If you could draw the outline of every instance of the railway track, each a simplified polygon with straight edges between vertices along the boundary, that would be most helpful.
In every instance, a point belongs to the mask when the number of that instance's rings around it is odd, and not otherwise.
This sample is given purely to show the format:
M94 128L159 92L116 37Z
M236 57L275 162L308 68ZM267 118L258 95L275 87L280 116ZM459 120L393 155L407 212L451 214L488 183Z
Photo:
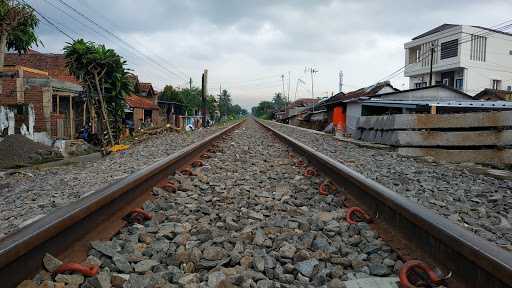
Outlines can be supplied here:
M303 217L313 218L324 209L339 210L341 214L329 214L333 222L322 222L315 226L298 222L289 227L301 230L323 231L327 238L323 242L316 238L318 248L311 248L325 265L313 263L320 270L341 265L343 257L336 258L336 251L328 258L319 251L323 243L341 241L343 233L351 233L358 237L372 233L362 232L369 225L359 224L352 228L340 216L355 210L334 206L341 205L362 207L374 221L370 226L405 260L421 259L430 265L440 268L444 274L451 272L453 276L448 281L448 287L512 287L512 256L490 243L466 231L438 215L416 205L379 184L364 177L339 163L280 133L262 123L256 122L285 144L296 158L287 160L297 165L301 156L305 164L310 163L313 167L292 167L279 175L288 175L298 171L312 174L293 180L286 178L293 186L296 181L306 181L296 187L305 187L298 197L291 195L291 203L306 201L306 207L312 206ZM263 141L260 132L245 132L244 136L260 142L241 142L227 136L239 127L238 123L143 170L63 208L4 238L0 243L0 279L3 287L15 287L24 280L30 279L43 269L42 260L47 252L66 262L81 262L90 254L91 241L107 241L117 234L116 238L129 237L130 229L124 228L126 217L134 208L143 207L155 216L163 213L168 219L193 221L186 214L199 208L209 210L203 215L212 215L211 207L196 207L187 196L187 192L180 191L167 198L153 193L153 187L165 185L169 179L189 190L187 178L172 176L175 172L192 163L202 163L197 161L214 143L217 150L229 150L231 141L238 145L246 143L247 147L234 149L234 155L221 154L216 161L215 149L211 150L213 159L203 161L212 163L211 173L226 173L221 161L228 161L232 170L243 169L243 163L252 163L248 157L251 143L257 143L278 150L260 164L276 160L272 167L278 171L288 155L288 150ZM327 280L336 276L342 277L343 272L338 269L338 275L331 271L324 279L315 275L306 265L312 264L308 257L295 259L296 252L289 256L275 255L282 251L286 255L294 251L282 235L278 235L273 238L267 235L268 230L243 230L257 223L278 219L285 207L289 208L289 204L278 202L275 196L254 195L245 190L237 190L239 194L229 194L223 182L212 186L223 193L213 195L211 199L191 190L190 197L195 201L206 201L215 207L215 223L217 231L232 231L226 235L208 240L224 250L203 247L202 254L209 262L194 261L172 262L188 272L196 272L201 269L211 269L216 266L243 265L240 245L222 244L229 241L231 236L241 241L243 232L250 232L260 238L254 246L244 246L245 250L252 251L252 265L259 271L288 287L325 285ZM311 185L325 184L321 190L328 190L327 176L338 188L340 198L328 196L331 202L326 203L325 196L304 196L307 192L311 194ZM264 175L268 180L279 179L264 173L259 169L254 169L254 173L248 174L242 179L232 179L226 176L226 181L243 186L244 181L251 183L251 176ZM156 211L148 203L156 199L167 203L177 201L170 209L175 213ZM182 233L172 243L187 243L197 241L196 234ZM222 257L216 255L230 250L238 251L241 257L233 264L234 255L226 263ZM227 271L215 271L206 275L207 282L217 283L221 272L226 276ZM339 221L345 232L327 230L323 225L335 225ZM236 222L224 210L237 211ZM199 217L193 226L204 224L205 217ZM392 258L393 252L376 249L383 254ZM357 253L361 253L358 246L348 245ZM356 264L351 263L344 269L352 270ZM223 144L217 144L220 139L231 139ZM254 203L262 198L271 202ZM148 246L154 240L144 238ZM194 284L202 279L188 279ZM391 276L398 271L382 273ZM246 123L253 126L246 129L255 129L254 123ZM194 170L186 170L181 174L188 174ZM272 264L272 273L266 270ZM285 264L296 263L294 268ZM196 183L200 191L203 184ZM279 260L273 263L268 257ZM315 176L317 168L321 175ZM177 248L176 254L184 252ZM253 211L257 206L261 211ZM139 264L139 272L144 271ZM252 207L250 211L244 205ZM261 254L263 250L270 254ZM306 213L302 210L295 213Z

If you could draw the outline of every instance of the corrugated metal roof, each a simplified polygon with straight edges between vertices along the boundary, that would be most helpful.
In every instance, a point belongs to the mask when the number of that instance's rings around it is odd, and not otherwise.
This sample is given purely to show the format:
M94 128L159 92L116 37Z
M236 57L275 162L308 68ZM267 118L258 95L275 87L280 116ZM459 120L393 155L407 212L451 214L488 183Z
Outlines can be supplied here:
M364 101L361 103L364 105L368 104L371 105L387 104L406 105L420 105L429 106L448 107L481 108L501 108L512 109L512 102L506 101L470 101L472 100L466 101L427 101L421 100L413 101L405 100L407 101L391 100L387 100L374 99L370 100Z

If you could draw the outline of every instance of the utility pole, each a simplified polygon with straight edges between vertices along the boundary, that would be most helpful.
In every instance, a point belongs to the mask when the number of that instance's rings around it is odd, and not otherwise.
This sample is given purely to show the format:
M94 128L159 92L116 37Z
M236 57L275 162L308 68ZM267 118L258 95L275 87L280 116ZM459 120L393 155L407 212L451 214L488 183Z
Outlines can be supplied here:
M294 100L295 101L297 97L298 88L299 82L300 79L298 78L297 80L296 87L295 91Z
M339 92L342 92L343 84L343 71L340 70L339 75Z
M429 82L429 86L432 86L433 76L433 68L434 52L434 48L435 50L433 43L431 49L430 53L431 55L430 63L430 67Z
M288 102L290 98L290 94L291 78L291 73L292 72L288 71L288 91L287 100Z
M285 78L284 74L281 75L282 81L282 96L284 100L285 94L285 87L284 76Z
M205 127L206 127L207 114L207 107L206 103L207 93L207 83L208 71L209 70L205 69L202 76L202 126Z
M318 70L317 70L313 68L309 68L309 71L311 75L311 98L314 98L314 73L318 73Z

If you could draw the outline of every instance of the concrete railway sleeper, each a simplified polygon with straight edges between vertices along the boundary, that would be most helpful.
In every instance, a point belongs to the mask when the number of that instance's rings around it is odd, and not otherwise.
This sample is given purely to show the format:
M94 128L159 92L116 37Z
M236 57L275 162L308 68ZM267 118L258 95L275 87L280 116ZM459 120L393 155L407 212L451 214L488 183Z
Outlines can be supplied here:
M14 287L23 280L21 287L285 287L399 287L398 280L403 287L510 287L511 263L509 255L499 254L499 249L435 215L389 193L384 188L336 162L267 127L271 135L250 119L235 131L235 125L138 173L95 193L89 201L64 210L58 215L51 215L0 241L0 279L6 287ZM412 227L421 235L406 235ZM214 140L223 140L211 147ZM429 239L417 240L426 234ZM432 252L450 254L440 256ZM411 260L416 257L425 261Z

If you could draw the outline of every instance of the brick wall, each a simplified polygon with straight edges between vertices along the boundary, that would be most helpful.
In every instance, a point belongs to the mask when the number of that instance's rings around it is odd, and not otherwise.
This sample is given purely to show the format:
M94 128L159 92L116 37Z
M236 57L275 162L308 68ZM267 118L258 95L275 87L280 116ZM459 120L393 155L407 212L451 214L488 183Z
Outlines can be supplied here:
M5 53L5 65L18 65L36 69L48 72L49 76L56 79L62 80L79 84L79 81L75 77L71 75L66 67L66 61L63 54L49 54L43 53L32 52L20 55L16 53Z
M4 78L0 80L1 82L2 80L2 92L0 95L0 105L12 105L17 103L16 84L16 79L18 78Z

